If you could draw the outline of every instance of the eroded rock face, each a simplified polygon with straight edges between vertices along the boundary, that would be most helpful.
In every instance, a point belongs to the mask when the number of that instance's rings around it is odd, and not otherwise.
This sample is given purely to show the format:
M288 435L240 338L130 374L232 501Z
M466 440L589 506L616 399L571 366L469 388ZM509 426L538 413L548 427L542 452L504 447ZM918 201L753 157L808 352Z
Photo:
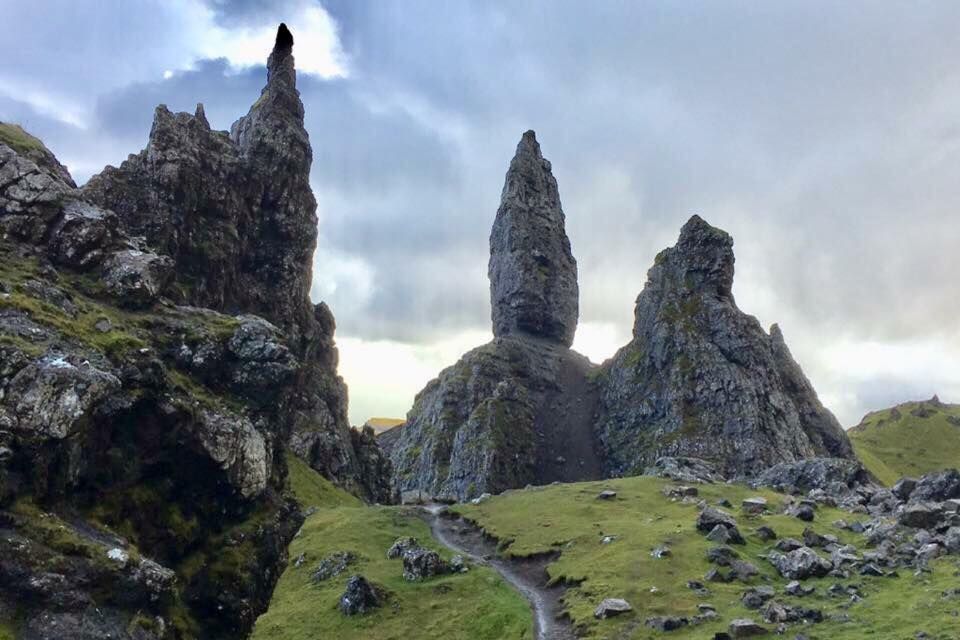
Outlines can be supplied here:
M309 188L310 149L293 71L292 38L283 28L269 63L269 81L260 99L229 134L211 131L201 107L194 116L158 109L148 148L118 168L109 168L80 191L40 141L20 135L18 149L0 142L0 397L0 611L16 611L26 638L87 637L150 640L197 637L213 640L244 637L265 608L286 561L287 546L304 518L286 492L285 446L294 441L317 468L344 485L381 502L390 502L389 465L370 436L347 428L345 388L337 375L333 316L325 306L309 302L310 266L316 238L315 202Z
M595 400L587 376L592 367L585 357L552 342L521 336L506 336L471 351L418 394L413 407L391 450L396 482L400 491L419 490L435 496L462 500L531 484L599 478L600 468L589 427Z
M685 224L676 245L659 253L636 303L633 340L603 367L600 408L596 430L608 475L636 473L662 456L684 456L708 460L726 477L751 476L772 465L817 456L853 458L852 446L834 416L820 404L814 390L789 353L776 325L768 336L755 319L738 310L732 292L734 268L731 236L695 216Z
M522 137L507 173L500 204L490 237L489 275L494 336L498 337L520 333L546 338L568 347L572 344L578 318L578 295L577 268L564 227L565 219L551 165L542 155L534 131L527 131Z
M582 356L570 350L578 317L577 271L568 240L556 182L532 131L524 133L509 168L490 238L491 255L489 265L494 341L470 351L419 393L404 425L384 437L395 468L395 483L401 492L416 491L439 497L462 500L526 485L599 478L600 471L590 427L597 395L587 376L595 368Z
M170 112L164 105L157 107L147 147L115 168L109 167L83 187L83 196L116 213L124 232L145 237L150 246L173 258L174 285L166 293L176 302L231 313L258 314L280 329L300 366L286 392L276 399L291 449L324 475L374 500L389 495L389 474L377 467L367 469L355 451L347 417L347 391L336 371L338 356L334 341L334 318L325 305L313 305L309 298L312 262L317 236L316 202L309 184L312 150L303 124L304 110L296 85L292 38L287 31L277 42L267 64L267 84L248 113L233 124L229 133L211 129L200 104L194 114ZM124 297L134 303L154 289L149 282L162 280L161 269L139 269L149 277L109 280L128 283ZM115 258L110 273L118 270Z

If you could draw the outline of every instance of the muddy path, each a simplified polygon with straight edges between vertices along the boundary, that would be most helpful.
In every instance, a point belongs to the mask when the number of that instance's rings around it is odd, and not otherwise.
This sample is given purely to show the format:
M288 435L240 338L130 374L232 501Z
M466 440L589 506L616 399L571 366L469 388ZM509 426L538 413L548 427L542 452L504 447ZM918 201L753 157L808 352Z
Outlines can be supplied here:
M422 516L427 522L435 539L452 551L470 559L473 563L487 566L493 569L529 602L533 614L534 636L535 640L577 640L572 625L567 617L562 615L563 608L560 600L567 588L561 585L547 586L548 578L546 567L557 556L553 555L527 558L506 558L497 556L497 547L495 542L484 535L476 525L448 511L441 505L422 506Z

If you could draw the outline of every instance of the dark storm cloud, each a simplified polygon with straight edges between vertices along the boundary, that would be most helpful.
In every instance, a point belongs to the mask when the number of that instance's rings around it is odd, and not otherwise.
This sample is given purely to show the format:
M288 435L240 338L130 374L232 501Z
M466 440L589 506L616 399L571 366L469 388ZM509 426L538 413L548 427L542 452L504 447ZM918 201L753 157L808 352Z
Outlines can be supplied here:
M329 81L301 74L300 81L315 158L312 179L319 204L320 242L314 291L335 309L340 335L430 343L445 333L488 328L487 240L509 159L523 130L534 128L557 177L580 275L582 321L631 325L633 302L656 252L675 241L679 228L693 212L730 231L736 241L738 302L766 323L779 320L799 360L814 373L824 337L884 341L939 340L945 349L960 349L956 274L960 271L960 179L960 42L955 35L960 5L951 1L899 4L802 2L646 3L388 1L331 0L322 4L333 15L347 60L348 77ZM179 67L176 21L167 6L118 3L115 15L80 10L44 11L14 2L18 28L0 24L0 46L9 62L0 74L0 117L29 119L57 152L88 175L97 163L116 162L144 145L155 103L190 111L202 101L213 125L224 129L258 97L264 68L230 69L224 61L205 60L160 81L161 70ZM74 127L44 113L42 101L18 99L4 90L39 80L66 95L86 95L94 106L87 130ZM256 28L305 3L209 0L218 25ZM850 381L851 407L878 400L867 389L884 389L884 398L925 388L887 377L872 385ZM76 33L68 59L49 44ZM825 370L820 378L840 386L842 374ZM931 371L930 384L960 382Z

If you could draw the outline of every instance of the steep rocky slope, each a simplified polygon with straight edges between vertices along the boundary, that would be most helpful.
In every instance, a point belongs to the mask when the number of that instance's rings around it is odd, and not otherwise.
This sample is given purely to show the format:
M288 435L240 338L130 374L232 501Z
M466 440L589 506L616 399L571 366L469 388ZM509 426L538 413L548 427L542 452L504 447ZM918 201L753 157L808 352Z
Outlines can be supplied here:
M586 358L570 350L578 316L578 294L575 263L564 228L564 218L556 182L532 131L524 133L507 173L491 236L489 269L494 340L466 354L419 393L403 427L391 430L383 440L389 447L399 489L462 499L524 485L600 477L600 468L589 427L596 396L586 377L592 367Z
M308 182L313 153L303 124L304 110L296 89L292 37L283 27L268 61L268 82L248 114L234 123L229 133L211 130L200 104L195 115L170 113L163 104L157 108L147 147L117 168L109 167L83 188L83 197L117 213L121 227L131 235L144 236L150 246L174 259L173 284L168 290L173 301L230 313L246 312L259 314L283 330L300 364L294 381L278 401L283 422L291 427L291 447L323 474L353 488L374 487L369 499L389 501L382 479L363 478L366 471L355 454L346 413L346 388L336 373L337 353L333 340L334 318L325 304L312 305L309 298L312 259L317 237L316 203Z
M267 604L286 559L287 546L303 518L286 493L286 449L291 442L324 474L371 499L388 499L389 466L373 442L372 432L355 433L346 428L344 388L337 376L332 317L325 306L309 304L310 261L315 241L315 205L308 184L310 152L294 81L291 35L282 26L270 61L267 87L248 115L234 125L232 134L210 131L200 106L195 116L158 109L148 148L116 169L110 167L80 191L43 143L14 126L0 123L0 571L0 631L29 640L72 638L243 638Z
M601 396L596 431L608 475L635 474L662 456L687 456L711 461L726 476L751 476L772 464L819 456L852 458L853 448L834 416L820 403L812 387L792 357L776 324L767 335L756 320L737 309L732 293L734 262L731 236L694 216L684 225L676 245L659 253L636 303L633 340L606 363L598 376Z
M916 477L922 474L960 466L960 405L943 403L935 396L930 400L904 403L888 409L872 412L866 415L859 424L847 432L858 456L872 473L883 482L891 485L904 476Z

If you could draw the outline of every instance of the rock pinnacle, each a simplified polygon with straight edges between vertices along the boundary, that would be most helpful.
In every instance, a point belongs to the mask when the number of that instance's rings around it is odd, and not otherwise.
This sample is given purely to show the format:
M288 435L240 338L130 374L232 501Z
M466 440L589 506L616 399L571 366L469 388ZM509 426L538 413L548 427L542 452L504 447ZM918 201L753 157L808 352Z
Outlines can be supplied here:
M572 344L578 318L578 298L577 267L565 229L565 218L561 204L556 180L552 174L550 162L543 158L534 131L527 131L522 137L507 173L499 207L490 237L490 258L488 272L490 278L493 332L498 337L516 333L546 338L568 346Z

